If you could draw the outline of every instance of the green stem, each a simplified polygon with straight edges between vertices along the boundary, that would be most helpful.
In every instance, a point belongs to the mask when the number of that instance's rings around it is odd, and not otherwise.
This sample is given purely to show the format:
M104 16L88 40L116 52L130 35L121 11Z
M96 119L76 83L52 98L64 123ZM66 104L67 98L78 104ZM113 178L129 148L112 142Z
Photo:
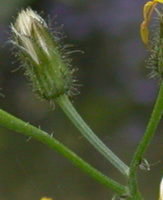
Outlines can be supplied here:
M99 182L107 187L112 189L115 192L120 195L126 193L126 188L122 185L111 179L103 174L99 171L83 160L73 152L66 147L57 140L51 136L47 133L29 124L4 111L0 109L0 125L11 130L21 133L27 136L32 137L41 142L45 144L50 148L55 150L68 159L76 166L83 170L85 172L90 176L97 180Z
M123 174L126 176L130 175L129 174L129 169L127 165L123 162L107 147L94 133L85 122L78 113L66 95L63 95L58 98L57 97L57 102L63 110L68 117L76 127L81 133L96 149L108 160Z
M131 162L130 169L129 185L132 196L133 195L138 192L137 182L136 171L137 173L137 168L141 162L146 151L148 147L151 142L154 135L157 127L159 123L163 113L163 82L160 83L160 88L158 96L155 104L149 121L145 132L143 137L140 142L135 153Z

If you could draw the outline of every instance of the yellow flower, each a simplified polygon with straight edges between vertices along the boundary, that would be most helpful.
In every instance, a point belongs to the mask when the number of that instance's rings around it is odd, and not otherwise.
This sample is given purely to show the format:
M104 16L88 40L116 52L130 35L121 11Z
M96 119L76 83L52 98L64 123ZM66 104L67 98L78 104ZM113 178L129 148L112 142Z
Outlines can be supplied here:
M152 0L154 1L149 1L144 5L143 14L144 19L140 26L140 30L141 38L143 42L143 43L147 45L149 40L149 32L148 27L151 17L152 14L154 9L158 2L159 3L163 3L163 0Z
M52 198L44 197L43 197L39 200L54 200Z

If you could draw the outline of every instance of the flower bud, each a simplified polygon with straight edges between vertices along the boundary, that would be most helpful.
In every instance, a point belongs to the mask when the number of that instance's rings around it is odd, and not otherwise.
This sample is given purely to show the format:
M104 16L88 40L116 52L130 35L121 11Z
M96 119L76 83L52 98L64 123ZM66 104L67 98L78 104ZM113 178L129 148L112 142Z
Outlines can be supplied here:
M32 9L28 8L26 10L22 10L18 15L15 23L11 24L11 28L13 35L12 43L20 50L18 54L23 65L25 64L26 73L32 82L33 87L36 92L43 98L51 100L61 95L65 94L70 95L73 87L73 80L72 75L73 71L70 68L70 64L69 59L63 59L63 52L61 48L57 42L57 38L53 36L49 30L48 26L42 17L41 17L35 12Z

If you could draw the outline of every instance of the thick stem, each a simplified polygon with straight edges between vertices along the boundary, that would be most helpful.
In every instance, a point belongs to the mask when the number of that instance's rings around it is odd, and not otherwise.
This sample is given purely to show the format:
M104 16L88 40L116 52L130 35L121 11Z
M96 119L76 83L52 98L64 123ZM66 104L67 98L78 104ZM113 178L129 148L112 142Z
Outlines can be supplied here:
M111 189L115 192L120 195L126 193L126 188L122 185L111 179L103 174L99 171L83 160L73 152L47 133L29 124L4 111L0 109L0 125L11 130L25 135L29 137L32 137L39 141L40 141L45 144L50 148L55 150L68 159L76 166L83 170L85 172L90 176L92 177L102 184Z
M120 172L126 176L130 175L129 174L129 169L127 165L121 160L105 145L95 134L89 127L81 117L76 110L66 95L63 95L58 98L57 97L57 102L60 106L71 121L81 133L103 156L117 168Z
M136 172L137 174L137 168L141 162L146 151L148 147L151 142L154 135L157 127L159 123L163 113L163 82L161 82L160 87L159 93L155 104L149 121L145 132L139 144L131 162L130 169L129 185L131 194L133 195L138 192L137 181Z

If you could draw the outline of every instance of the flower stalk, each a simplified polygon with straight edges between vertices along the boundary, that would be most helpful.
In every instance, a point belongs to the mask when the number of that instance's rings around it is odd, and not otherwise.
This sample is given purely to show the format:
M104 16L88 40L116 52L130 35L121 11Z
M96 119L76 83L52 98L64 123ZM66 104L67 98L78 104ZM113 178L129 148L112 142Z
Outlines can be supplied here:
M148 147L152 140L157 128L160 121L162 117L163 111L163 80L160 84L160 88L158 96L155 104L149 121L145 132L137 148L130 165L130 171L129 184L130 192L134 197L134 194L138 193L137 178L137 169L143 159L144 155L148 148Z
M59 104L59 105L71 121L81 133L95 148L98 151L116 168L123 174L126 176L130 175L129 174L129 170L128 166L111 151L97 136L90 128L81 117L76 110L72 104L69 99L66 95L58 97L55 101Z

